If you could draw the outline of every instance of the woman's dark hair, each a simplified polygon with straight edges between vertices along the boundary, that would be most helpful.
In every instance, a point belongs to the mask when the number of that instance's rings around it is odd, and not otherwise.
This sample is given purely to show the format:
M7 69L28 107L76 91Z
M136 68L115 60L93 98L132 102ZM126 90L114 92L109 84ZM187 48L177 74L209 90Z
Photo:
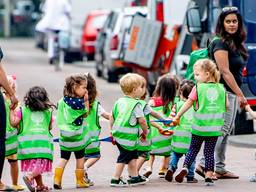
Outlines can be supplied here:
M67 97L76 97L75 92L75 86L79 86L84 80L87 84L87 77L83 74L74 74L70 76L65 79L65 84L63 92L63 95Z
M28 92L26 94L24 98L24 100L25 106L29 107L31 111L42 111L51 108L56 108L54 104L49 101L48 95L45 89L45 88L39 86L35 86L31 88L30 88Z
M86 73L85 75L87 78L87 86L89 101L89 105L90 109L92 108L93 104L93 103L95 100L97 95L96 82L92 75L90 73Z
M189 80L186 79L182 80L182 81L180 85L180 96L181 94L184 98L188 99L188 97L191 91L195 84L192 80Z
M163 102L163 111L165 115L170 109L169 108L169 104L173 102L176 95L176 84L175 80L172 75L168 74L166 74L162 76L158 79L157 85L153 94L156 97L161 97L161 98Z
M243 20L241 15L238 11L238 9L230 9L229 10L227 6L225 10L223 7L223 10L219 16L217 23L216 30L216 35L220 36L222 38L223 42L226 42L230 48L234 51L237 50L240 52L244 59L248 59L248 55L245 46L244 48L244 43L246 39L246 32L244 27ZM238 28L237 32L233 35L232 35L227 32L226 31L224 25L224 21L227 15L229 15L230 14L234 14L237 16L238 22Z

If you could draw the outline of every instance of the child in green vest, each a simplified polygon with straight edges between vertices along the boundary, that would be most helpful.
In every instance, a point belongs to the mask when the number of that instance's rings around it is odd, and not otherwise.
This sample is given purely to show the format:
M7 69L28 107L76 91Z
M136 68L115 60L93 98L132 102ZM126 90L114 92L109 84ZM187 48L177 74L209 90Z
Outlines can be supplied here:
M215 162L214 161L214 151L215 147L218 137L222 134L221 129L224 124L224 114L228 105L228 100L226 96L226 92L222 84L218 83L220 78L220 74L215 63L208 59L201 59L196 62L194 66L194 75L197 82L196 86L194 87L189 95L188 99L181 108L172 122L177 125L182 115L193 105L195 110L193 118L192 131L192 137L190 147L184 161L183 168L175 178L176 181L180 183L182 182L184 178L188 173L188 169L194 161L200 149L203 142L204 142L204 154L206 158L205 171L205 185L209 186L214 184L212 178L213 175Z
M159 120L164 120L164 119L160 114L153 110L152 109L147 103L145 100L147 95L146 84L146 80L145 78L141 76L141 80L143 85L143 91L144 93L140 99L141 104L143 109L143 111L145 118L147 121L149 129L149 131L145 142L139 141L138 146L138 155L139 157L137 161L137 169L138 173L145 162L149 160L151 147L150 128L150 126L153 126L158 129L159 132L163 132L165 131L158 123L154 122L150 122L150 115L154 117Z
M141 81L141 76L137 74L133 73L129 73L120 78L120 86L124 96L118 99L115 103L112 111L112 115L110 119L110 125L113 138L120 153L118 157L115 172L113 178L111 179L110 186L127 186L126 182L122 180L121 176L124 168L127 163L128 167L128 172L130 177L128 180L128 185L133 186L141 184L145 184L147 180L138 175L137 170L137 164L138 154L137 150L139 138L144 142L148 132L148 128L146 120L143 111L141 103L139 99L144 93L143 83ZM140 134L140 129L143 132ZM143 135L141 138L140 135Z
M10 123L10 104L11 104L10 100L10 96L4 91L3 90L4 95L6 112L7 119L6 120L6 138L5 145L6 149L5 156L8 161L10 165L10 170L12 181L13 186L11 187L15 190L19 190L20 191L25 189L24 186L20 185L18 185L18 180L19 170L17 158L18 140L18 135L17 137L18 132L16 128L11 126ZM12 75L8 75L7 77L10 87L13 89L14 93L15 95L16 93L17 86L16 83L16 77Z
M89 113L87 117L85 119L86 124L85 137L86 146L85 149L85 161L84 168L86 172L87 172L89 168L95 164L100 158L101 157L99 136L101 132L100 120L100 116L107 120L109 120L110 116L110 114L104 110L99 101L96 100L97 94L96 82L92 75L90 73L86 73L87 81L88 81L87 86L89 102ZM94 183L89 179L87 173L85 176L86 182L90 184L91 187Z
M53 151L53 139L50 130L52 126L52 110L54 106L49 100L46 90L42 87L35 86L29 89L24 98L24 105L18 111L10 110L10 122L12 126L18 128L18 159L21 160L21 171L26 173L24 174L23 179L29 190L32 191L38 190L39 191L48 190L48 187L44 185L42 178L42 173L51 173L52 169ZM37 185L35 188L34 181L36 181Z
M191 108L181 117L180 124L174 128L174 133L172 139L172 150L171 159L169 163L169 167L167 172L165 176L165 179L170 182L172 181L174 172L177 170L178 163L180 158L185 154L187 153L190 145L191 139L191 128L193 117L193 109ZM180 101L177 102L173 107L173 113L175 114L179 111L182 106L186 101L194 85L194 82L190 80L183 80L180 85L179 94L180 92ZM194 178L195 162L195 160L190 167L188 171L187 182L190 183L197 183L198 181Z
M165 74L158 79L156 87L152 97L149 102L149 106L150 105L154 111L158 112L165 118L171 118L171 111L176 95L177 87L178 87L175 79L173 75L169 74ZM163 158L161 166L159 172L159 176L160 178L164 177L168 167L170 157L171 149L171 145L172 135L162 135L159 131L155 126L151 126L151 138L152 142L151 146L150 157L146 171L144 174L145 177L149 177L152 173L155 156L162 156ZM162 123L158 123L163 129L168 128ZM151 116L150 115L151 120L156 119Z
M63 174L65 167L69 160L72 152L74 152L76 159L76 168L75 172L76 178L76 188L85 188L90 186L85 180L84 176L85 176L84 164L85 144L84 138L85 134L86 126L84 126L84 118L87 116L89 108L89 104L87 86L87 78L85 74L74 74L69 76L65 80L65 84L63 94L64 96L59 100L57 108L57 124L60 131L60 139L59 143L60 147L60 154L61 158L57 165L55 169L54 178L54 189L62 189L61 183Z

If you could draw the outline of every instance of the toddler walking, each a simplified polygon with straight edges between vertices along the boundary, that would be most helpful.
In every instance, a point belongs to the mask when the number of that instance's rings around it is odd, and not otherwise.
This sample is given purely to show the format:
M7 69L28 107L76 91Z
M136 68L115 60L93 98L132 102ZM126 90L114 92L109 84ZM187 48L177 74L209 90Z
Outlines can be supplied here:
M120 153L117 160L115 172L113 178L111 179L110 186L126 186L127 184L121 177L125 164L128 164L128 172L130 177L128 180L129 185L133 186L146 183L146 179L139 176L137 172L137 165L138 153L137 151L138 141L140 138L140 130L142 130L141 138L144 142L148 132L148 128L147 123L145 119L142 107L138 98L141 98L144 93L143 84L141 81L141 76L137 74L133 73L129 73L120 78L120 86L124 95L124 96L118 99L115 103L112 111L112 115L110 119L110 126L112 131L112 135L118 149Z
M182 182L184 177L188 175L188 169L194 161L200 149L203 142L205 143L204 148L204 154L206 158L205 171L205 184L208 186L213 185L213 181L212 178L214 170L214 151L216 143L218 138L221 134L221 128L224 124L224 114L228 105L228 101L225 90L222 84L218 83L220 78L220 74L217 68L215 63L208 59L201 59L196 62L194 66L194 75L197 82L196 86L194 87L189 95L188 99L181 108L174 119L174 123L179 122L182 115L194 104L194 112L192 128L192 137L190 147L188 153L186 154L185 161L183 165L183 168L180 172L175 178L176 181L180 183Z
M3 90L5 102L6 116L7 117L6 122L6 138L5 145L6 149L5 156L8 161L10 165L10 170L12 181L13 186L12 187L14 190L21 191L25 189L22 185L18 185L19 167L17 158L18 140L18 132L17 128L12 127L10 123L10 107L11 103L10 99L10 95L4 91ZM17 86L16 83L16 77L12 75L8 75L7 78L10 86L13 90L15 95L16 93Z
M174 133L172 139L172 145L171 143L172 150L171 157L168 170L165 176L165 179L170 182L172 181L174 172L177 170L178 163L181 157L188 152L191 140L191 135L193 115L193 109L191 108L181 117L179 125L177 125L174 129ZM180 99L173 107L173 113L176 114L187 100L190 93L194 85L193 81L187 80L183 80L180 85L179 91L180 93ZM195 162L195 160L191 165L188 170L187 181L189 183L198 183L197 179L194 178Z
M75 74L66 78L65 83L63 94L64 96L59 100L57 108L57 124L60 131L60 139L59 143L60 147L60 154L61 158L57 165L55 169L54 180L54 189L62 189L61 183L63 174L65 167L69 160L72 152L74 152L76 159L76 168L75 172L76 178L76 188L84 188L89 187L89 184L85 181L84 176L85 176L84 165L85 143L84 138L86 128L83 124L84 119L88 113L89 107L88 95L87 86L87 77L83 74Z
M24 98L24 105L18 111L10 110L10 122L13 127L18 127L18 159L21 160L21 171L26 173L24 174L23 179L29 190L33 192L37 190L39 191L48 190L48 187L44 185L42 178L42 173L51 173L52 169L53 151L53 143L52 134L50 133L52 118L52 110L54 106L50 101L47 94L46 90L42 87L35 86L29 89ZM34 184L34 179L38 185L35 188Z

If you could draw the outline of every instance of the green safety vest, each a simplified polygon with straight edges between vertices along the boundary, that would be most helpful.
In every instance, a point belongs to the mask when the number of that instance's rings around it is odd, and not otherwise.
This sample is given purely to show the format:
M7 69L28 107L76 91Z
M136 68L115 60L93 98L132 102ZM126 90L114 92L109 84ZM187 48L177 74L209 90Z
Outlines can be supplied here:
M194 117L194 123L192 126L192 134L194 134L200 136L220 136L221 134L221 129L224 124L224 114L226 111L226 95L225 90L222 84L216 83L198 83L197 86L198 109L196 111L196 107L194 102L194 110L195 108Z
M151 133L150 129L151 131L150 126L150 114L147 114L147 115L144 113L146 121L147 121L148 127L149 128L147 138L146 136L146 140L147 141L143 142L139 140L138 143L138 149L136 150L140 151L144 151L146 152L151 150L151 138L150 133L151 135L150 131ZM142 104L143 111L144 111L147 105L147 104L144 100L140 100L141 106Z
M191 140L191 135L193 119L193 108L190 108L188 111L181 116L179 125L177 125L174 129L174 133L172 139L172 151L177 152L175 153L180 153L184 154L187 153L190 146ZM181 100L180 101L176 103L176 113L179 111L185 102Z
M90 154L100 152L100 145L99 136L101 131L101 127L99 123L99 119L98 112L99 103L98 101L94 101L91 109L88 116L85 119L87 126L85 130L85 141L86 145L85 152L86 154Z
M113 115L114 121L112 129L112 135L116 141L120 145L127 150L132 151L137 149L137 147L139 136L139 132L140 126L138 123L135 125L130 125L130 123L129 122L133 112L136 105L140 103L141 102L137 99L126 97L122 97L115 103L112 114Z
M84 148L85 148L85 143L84 136L86 127L83 121L83 125L75 125L74 122L77 118L82 116L82 115L86 114L87 110L88 109L75 110L65 103L63 98L58 102L57 115L57 123L58 127L60 130L60 139L59 143L61 150L68 151L78 151Z
M151 150L150 154L162 156L169 156L171 152L171 146L172 136L165 136L159 133L158 129L151 125L150 127L151 131L151 139L152 143L151 146ZM153 107L151 108L157 112L159 112L164 117L169 118L169 117L171 113L172 104L170 102L168 112L165 114L163 114L163 106ZM169 128L165 126L164 127L163 123L158 123L165 129ZM151 116L150 115L150 120L155 120L155 118Z
M10 100L5 100L6 116L6 136L5 147L6 151L5 152L5 156L9 156L17 153L18 145L18 138L17 140L18 129L11 126L9 116L10 118Z
M20 123L20 128L18 136L18 159L21 160L29 159L42 158L53 160L53 137L50 132L49 129L51 121L52 112L50 110L40 111L32 111L27 107L25 106L21 108L22 114L22 119Z

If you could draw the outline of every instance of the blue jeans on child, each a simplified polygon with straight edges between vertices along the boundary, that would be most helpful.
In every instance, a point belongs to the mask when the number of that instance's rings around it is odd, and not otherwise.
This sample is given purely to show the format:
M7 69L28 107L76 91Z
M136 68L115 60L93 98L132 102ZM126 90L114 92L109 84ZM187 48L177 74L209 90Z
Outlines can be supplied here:
M177 169L179 160L183 155L187 155L185 154L180 153L172 152L171 157L169 164L169 169L171 169L174 173ZM187 176L192 178L194 177L195 165L195 160L191 165L189 169L188 170L188 174Z

